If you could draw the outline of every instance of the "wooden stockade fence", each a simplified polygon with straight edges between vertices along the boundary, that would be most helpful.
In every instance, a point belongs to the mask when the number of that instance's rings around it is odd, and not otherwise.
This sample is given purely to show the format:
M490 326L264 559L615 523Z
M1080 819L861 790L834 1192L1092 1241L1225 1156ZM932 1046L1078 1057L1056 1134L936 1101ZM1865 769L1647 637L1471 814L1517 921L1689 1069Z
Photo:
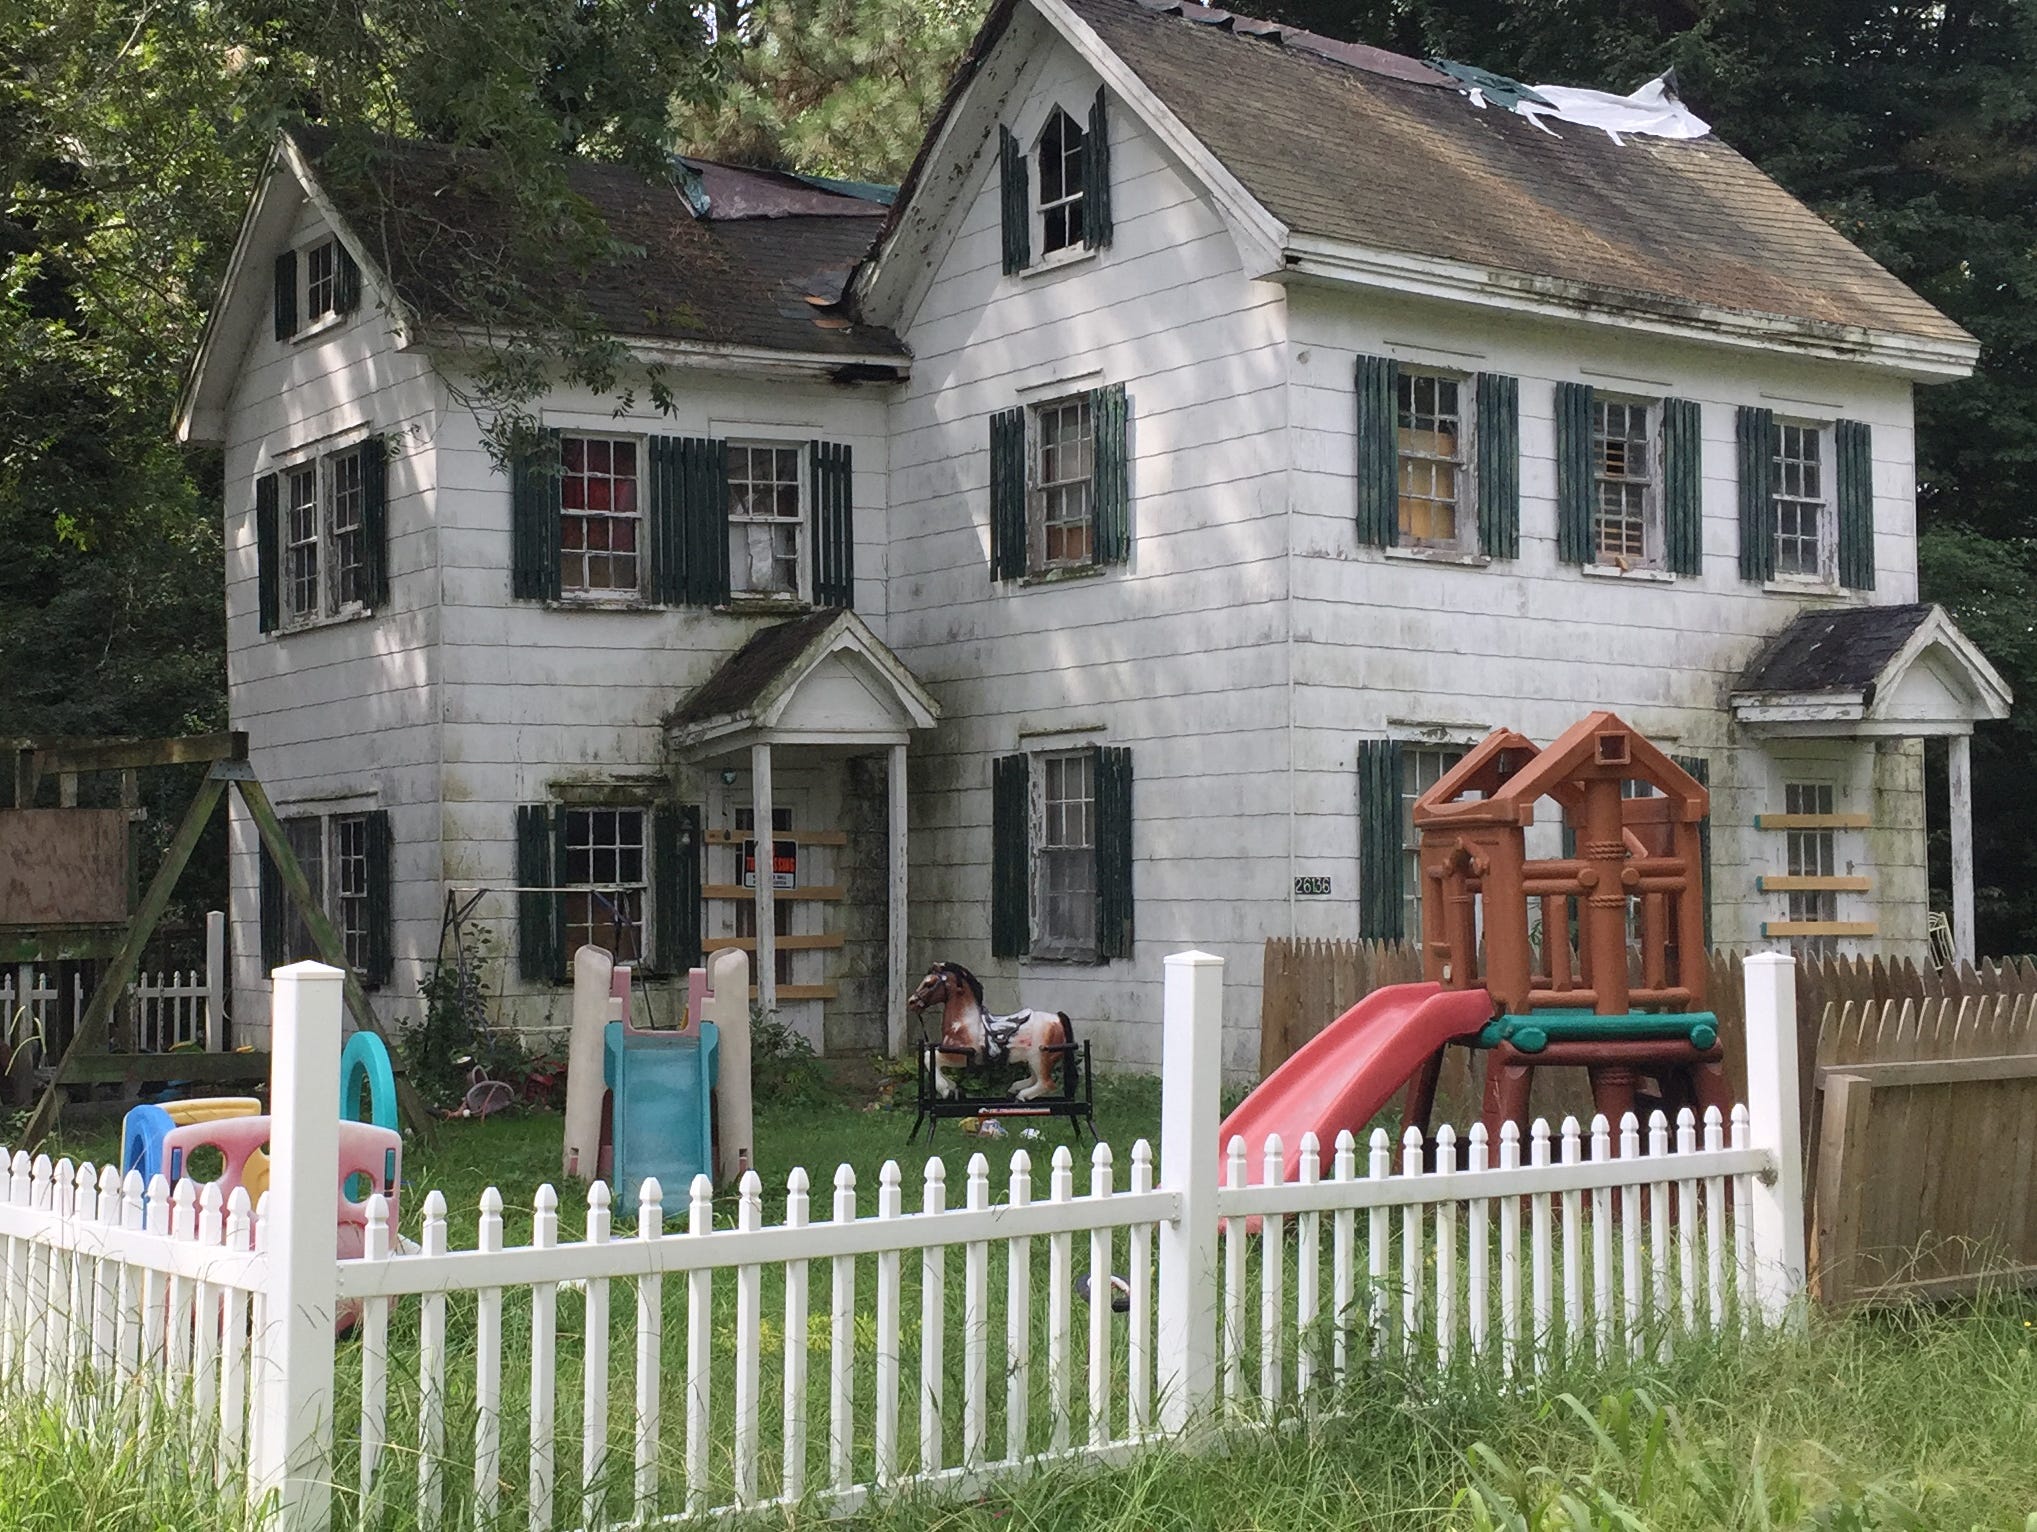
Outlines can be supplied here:
M2037 958L2014 957L1944 968L1878 957L1800 958L1796 970L1804 1167L1815 1289L1830 1304L1961 1292L1988 1281L2037 1285ZM1274 939L1265 944L1260 1061L1262 1077L1373 989L1421 978L1418 950L1409 943ZM1708 1006L1718 1017L1730 1098L1746 1100L1743 952L1716 949L1710 956ZM1478 1113L1478 1085L1470 1050L1452 1048L1439 1087L1438 1117L1463 1122ZM1591 1118L1592 1102L1582 1071L1565 1071L1533 1103L1538 1116Z

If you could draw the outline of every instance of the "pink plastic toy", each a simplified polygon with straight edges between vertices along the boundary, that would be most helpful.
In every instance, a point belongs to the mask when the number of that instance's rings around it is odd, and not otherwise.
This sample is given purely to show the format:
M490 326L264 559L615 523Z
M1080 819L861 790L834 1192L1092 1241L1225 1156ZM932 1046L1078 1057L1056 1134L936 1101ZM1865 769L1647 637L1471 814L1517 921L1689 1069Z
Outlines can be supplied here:
M342 1120L339 1124L339 1180L338 1184L339 1256L343 1259L360 1256L364 1248L368 1197L379 1190L389 1202L392 1221L397 1217L401 1177L402 1140L398 1132L369 1124ZM225 1165L217 1180L223 1199L241 1186L257 1204L268 1188L268 1158L265 1151L270 1135L270 1118L265 1115L222 1119L179 1126L163 1137L163 1164L172 1183L185 1174L194 1151L209 1147L220 1152ZM366 1187L358 1201L348 1195L349 1183L363 1177Z

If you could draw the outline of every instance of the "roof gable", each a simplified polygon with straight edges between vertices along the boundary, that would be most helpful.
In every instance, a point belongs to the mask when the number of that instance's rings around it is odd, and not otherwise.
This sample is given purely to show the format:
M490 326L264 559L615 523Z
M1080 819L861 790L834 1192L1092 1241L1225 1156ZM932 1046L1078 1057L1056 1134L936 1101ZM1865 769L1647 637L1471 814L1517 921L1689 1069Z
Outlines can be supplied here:
M2005 719L2013 698L2009 686L1940 605L1913 604L1802 612L1761 651L1733 685L1732 705L1735 718L1744 725L1774 733L1852 736L1878 734L1906 736L1968 732L1975 722Z

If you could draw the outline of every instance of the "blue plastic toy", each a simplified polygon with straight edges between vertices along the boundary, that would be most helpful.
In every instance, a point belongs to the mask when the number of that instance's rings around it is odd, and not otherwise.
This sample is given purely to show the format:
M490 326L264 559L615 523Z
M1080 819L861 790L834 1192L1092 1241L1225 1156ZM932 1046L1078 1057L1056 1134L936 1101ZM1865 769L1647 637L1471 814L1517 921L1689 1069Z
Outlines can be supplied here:
M340 1113L342 1120L357 1120L362 1087L367 1086L370 1099L369 1115L365 1120L379 1127L395 1131L399 1126L393 1069L387 1047L380 1036L368 1031L357 1031L346 1043L341 1056Z
M636 1216L639 1189L645 1178L656 1177L664 1193L665 1218L683 1217L687 1193L694 1175L714 1173L709 1096L717 1081L718 1041L716 1026L706 1022L682 1032L640 1030L620 1021L609 1021L604 1030L604 1080L612 1095L612 1180L617 1212L626 1217Z

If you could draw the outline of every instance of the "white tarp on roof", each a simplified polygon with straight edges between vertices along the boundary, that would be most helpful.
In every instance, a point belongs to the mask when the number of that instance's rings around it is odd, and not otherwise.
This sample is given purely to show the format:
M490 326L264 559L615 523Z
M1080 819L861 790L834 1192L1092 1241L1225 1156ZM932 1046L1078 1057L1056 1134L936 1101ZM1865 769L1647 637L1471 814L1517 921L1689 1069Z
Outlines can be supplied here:
M1536 85L1531 90L1552 105L1546 107L1528 99L1520 102L1515 109L1541 127L1545 118L1603 129L1617 141L1625 133L1679 139L1699 138L1710 132L1709 125L1693 113L1675 94L1668 74L1648 82L1628 96L1618 96L1608 92L1560 86Z

